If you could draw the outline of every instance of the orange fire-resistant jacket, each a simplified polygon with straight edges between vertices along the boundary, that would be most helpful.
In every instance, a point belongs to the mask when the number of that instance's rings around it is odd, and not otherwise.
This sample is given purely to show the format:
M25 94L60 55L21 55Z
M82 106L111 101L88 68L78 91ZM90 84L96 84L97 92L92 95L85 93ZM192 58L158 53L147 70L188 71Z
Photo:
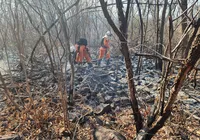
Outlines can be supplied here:
M99 50L99 59L102 59L105 55L106 59L108 59L110 58L110 52L109 39L106 37L103 38L103 43Z
M89 55L89 54L85 45L80 45L80 46L76 44L75 46L76 48L76 54L77 52L76 58L76 62L81 63L82 63L83 59L85 58L88 63L92 62L91 61L91 59Z

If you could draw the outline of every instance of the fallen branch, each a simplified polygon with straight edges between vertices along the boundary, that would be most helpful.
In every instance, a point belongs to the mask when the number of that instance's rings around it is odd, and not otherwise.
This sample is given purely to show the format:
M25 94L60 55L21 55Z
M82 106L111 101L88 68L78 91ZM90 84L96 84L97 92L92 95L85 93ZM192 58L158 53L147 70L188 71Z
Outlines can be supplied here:
M192 113L189 113L191 112L184 110L185 113L191 116L187 119L190 119L192 117L200 121L200 117L199 117L193 114L196 112Z
M195 96L190 94L186 92L184 93L186 94L190 97L188 98L191 98L195 100L199 103L200 103L200 99L196 97ZM198 94L197 93L197 95L198 95Z
M167 57L160 54L161 55L156 55L144 53L135 53L135 56L143 56L147 57L160 58L158 59L169 61L174 63L178 63L183 64L180 62L184 60L177 60L179 59L175 60L177 59L172 59Z

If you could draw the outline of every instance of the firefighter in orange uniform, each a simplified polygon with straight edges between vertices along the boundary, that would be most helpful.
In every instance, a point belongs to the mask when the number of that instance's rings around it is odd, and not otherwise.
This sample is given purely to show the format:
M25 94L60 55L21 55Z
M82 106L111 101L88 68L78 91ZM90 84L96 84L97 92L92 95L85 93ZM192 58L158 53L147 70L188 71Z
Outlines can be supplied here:
M109 40L112 35L109 30L108 32L107 30L107 32L102 39L101 44L101 46L99 50L99 56L97 61L97 65L100 66L101 64L102 59L105 57L106 59L106 65L108 66L110 62L110 49Z
M92 67L91 59L88 48L87 47L87 40L83 38L80 38L78 42L77 43L76 45L75 43L76 53L76 62L79 64L81 64L84 58L85 58L88 64L89 69L91 67Z

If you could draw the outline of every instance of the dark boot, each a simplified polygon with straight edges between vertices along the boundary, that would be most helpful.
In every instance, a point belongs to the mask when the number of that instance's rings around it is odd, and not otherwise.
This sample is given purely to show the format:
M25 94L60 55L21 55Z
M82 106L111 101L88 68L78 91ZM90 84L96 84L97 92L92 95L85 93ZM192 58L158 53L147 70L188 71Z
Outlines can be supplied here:
M88 69L92 68L93 67L92 63L88 63Z
M107 67L110 63L110 59L107 59L106 61L106 65Z
M97 65L100 66L101 64L101 59L97 60Z

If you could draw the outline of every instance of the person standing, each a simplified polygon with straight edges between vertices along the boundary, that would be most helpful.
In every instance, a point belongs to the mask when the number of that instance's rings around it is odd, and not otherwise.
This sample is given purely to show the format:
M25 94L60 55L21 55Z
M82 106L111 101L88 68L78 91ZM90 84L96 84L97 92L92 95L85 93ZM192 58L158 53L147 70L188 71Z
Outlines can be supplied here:
M110 31L107 31L105 35L103 37L101 41L101 47L99 49L99 54L97 62L97 65L100 66L101 64L102 59L105 58L106 60L106 65L108 66L110 62L110 45L109 44L110 38L112 35Z
M85 58L88 64L89 69L91 66L92 68L91 58L89 52L89 50L87 46L87 40L84 38L80 38L76 45L75 44L76 50L76 63L81 64L84 58Z

